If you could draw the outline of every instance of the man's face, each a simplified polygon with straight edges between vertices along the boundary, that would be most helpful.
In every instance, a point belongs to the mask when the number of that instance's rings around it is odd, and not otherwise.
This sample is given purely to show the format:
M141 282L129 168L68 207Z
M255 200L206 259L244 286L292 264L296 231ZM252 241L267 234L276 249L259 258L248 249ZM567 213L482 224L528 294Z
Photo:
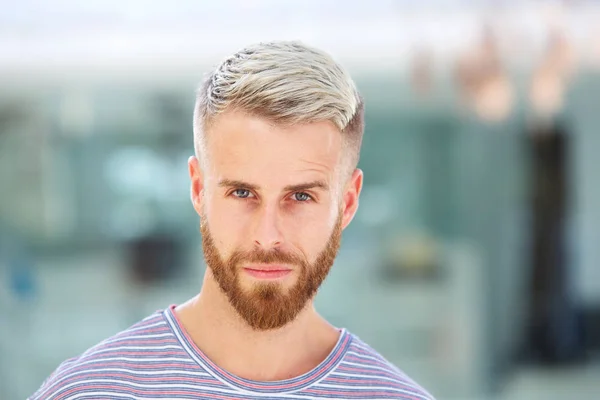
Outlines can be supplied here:
M341 233L355 214L362 182L362 173L357 169L349 180L342 172L342 135L332 123L323 122L284 127L274 125L265 120L240 113L229 112L217 117L207 134L202 170L195 158L190 159L190 173L192 180L192 201L201 218L201 228L205 258L213 277L239 314L251 327L261 330L278 328L293 320L312 298L330 270L340 245Z

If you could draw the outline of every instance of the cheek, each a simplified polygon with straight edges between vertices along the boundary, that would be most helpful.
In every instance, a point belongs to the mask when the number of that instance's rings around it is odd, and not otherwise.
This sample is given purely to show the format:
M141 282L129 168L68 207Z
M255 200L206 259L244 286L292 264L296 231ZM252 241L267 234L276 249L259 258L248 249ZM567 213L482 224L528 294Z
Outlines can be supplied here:
M234 251L244 248L243 238L249 236L246 231L247 223L247 216L235 207L228 205L226 201L212 199L208 198L205 204L204 211L204 217L206 220L215 244L221 252L222 256L230 254Z
M332 232L338 214L327 209L306 211L288 216L285 220L285 230L284 235L289 243L305 256L310 263L314 262L319 254L327 243Z

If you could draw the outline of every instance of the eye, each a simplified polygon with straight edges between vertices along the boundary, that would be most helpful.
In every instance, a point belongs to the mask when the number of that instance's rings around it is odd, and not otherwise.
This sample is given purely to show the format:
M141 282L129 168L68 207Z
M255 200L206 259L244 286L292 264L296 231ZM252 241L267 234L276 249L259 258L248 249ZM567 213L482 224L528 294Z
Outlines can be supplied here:
M309 194L308 194L304 192L297 192L293 194L293 198L297 201L301 202L305 202L313 199L312 198Z
M242 198L247 198L252 197L252 194L249 190L245 189L237 189L232 192L232 193L235 197Z

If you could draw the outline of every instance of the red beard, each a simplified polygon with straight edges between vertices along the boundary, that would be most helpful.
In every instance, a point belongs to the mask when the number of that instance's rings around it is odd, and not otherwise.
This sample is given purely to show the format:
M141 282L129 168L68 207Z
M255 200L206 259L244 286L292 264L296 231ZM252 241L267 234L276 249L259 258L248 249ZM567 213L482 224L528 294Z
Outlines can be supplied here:
M221 289L225 293L233 307L248 325L257 330L267 330L279 328L294 320L310 299L312 299L327 276L334 262L341 243L342 221L342 213L340 212L332 233L325 247L312 265L303 257L293 254L285 253L278 250L266 251L262 250L246 251L235 251L225 262L221 257L206 222L201 224L202 243L206 262ZM241 265L247 263L270 263L295 265L299 273L296 284L287 290L278 282L267 282L255 284L250 291L242 289L239 279Z

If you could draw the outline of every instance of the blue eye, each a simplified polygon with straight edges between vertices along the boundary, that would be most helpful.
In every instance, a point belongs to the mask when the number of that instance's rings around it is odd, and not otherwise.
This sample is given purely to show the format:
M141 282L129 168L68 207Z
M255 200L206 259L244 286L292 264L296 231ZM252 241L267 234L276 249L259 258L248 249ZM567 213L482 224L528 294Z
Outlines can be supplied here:
M232 192L236 197L241 198L246 198L251 197L251 193L249 190L243 189L237 189Z
M306 193L302 192L298 192L293 195L295 200L300 202L304 202L308 201L312 199L311 196Z

